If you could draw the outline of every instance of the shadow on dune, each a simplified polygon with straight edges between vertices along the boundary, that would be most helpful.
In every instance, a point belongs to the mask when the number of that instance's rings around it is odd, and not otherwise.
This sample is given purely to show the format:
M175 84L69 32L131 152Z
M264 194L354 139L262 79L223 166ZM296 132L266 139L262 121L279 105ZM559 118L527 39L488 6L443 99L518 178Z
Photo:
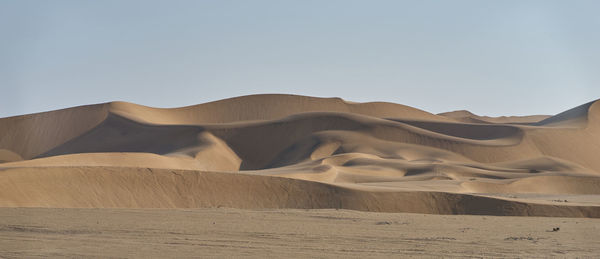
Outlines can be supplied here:
M548 118L540 116L490 118L459 111L441 116L398 104L384 103L351 103L338 98L320 98L286 95L252 95L180 108L162 109L121 102L108 103L0 119L0 206L101 207L180 208L225 206L243 208L338 208L371 211L467 214L599 217L599 205L563 204L557 205L479 196L475 193L519 194L526 193L559 195L564 194L600 195L600 132L600 105L594 101Z

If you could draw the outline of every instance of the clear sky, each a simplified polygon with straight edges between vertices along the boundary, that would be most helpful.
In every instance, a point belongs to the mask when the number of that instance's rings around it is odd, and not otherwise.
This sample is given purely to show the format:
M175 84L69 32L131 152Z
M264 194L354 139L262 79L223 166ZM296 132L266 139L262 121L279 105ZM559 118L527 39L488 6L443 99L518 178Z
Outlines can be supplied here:
M352 101L387 101L405 104L435 113L465 108L482 115L554 114L600 97L600 1L505 1L416 1L325 1L245 1L128 1L56 0L50 1L0 0L0 117L117 100L159 107L177 107L242 95L261 93L287 93L327 97L340 97Z

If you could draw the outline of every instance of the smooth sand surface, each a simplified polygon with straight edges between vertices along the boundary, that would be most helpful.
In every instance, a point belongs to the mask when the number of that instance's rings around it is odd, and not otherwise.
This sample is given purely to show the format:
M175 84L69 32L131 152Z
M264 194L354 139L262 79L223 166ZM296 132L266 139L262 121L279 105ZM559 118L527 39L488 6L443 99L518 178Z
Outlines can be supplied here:
M379 258L383 257L402 258L413 257L442 258L596 258L600 252L600 220L581 218L482 216L458 215L431 215L400 213L382 213L341 210L248 210L221 208L207 209L88 209L0 208L0 256L6 258L68 257L73 258L188 258L192 257L281 258Z
M497 117L477 116L465 111L445 113L437 115L403 105L382 102L366 103L347 102L339 98L320 98L290 95L250 95L180 108L163 109L122 102L105 103L0 119L0 207L113 208L192 208L221 206L252 209L309 208L330 208L385 212L411 212L441 214L467 214L574 217L600 217L600 102L591 102L553 116Z

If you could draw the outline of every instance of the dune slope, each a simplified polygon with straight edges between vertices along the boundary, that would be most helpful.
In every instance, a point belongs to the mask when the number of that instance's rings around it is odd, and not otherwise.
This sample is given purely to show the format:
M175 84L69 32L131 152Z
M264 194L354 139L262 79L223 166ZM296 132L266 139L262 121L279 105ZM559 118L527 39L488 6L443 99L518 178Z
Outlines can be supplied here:
M84 106L49 112L0 119L0 206L67 207L133 207L140 208L209 207L224 206L242 208L339 208L373 211L418 212L427 213L599 217L600 193L600 103L592 102L551 117L504 117L494 120L462 112L437 115L402 105L387 103L351 103L338 98L321 98L287 95L251 95L186 107L162 109L121 102Z

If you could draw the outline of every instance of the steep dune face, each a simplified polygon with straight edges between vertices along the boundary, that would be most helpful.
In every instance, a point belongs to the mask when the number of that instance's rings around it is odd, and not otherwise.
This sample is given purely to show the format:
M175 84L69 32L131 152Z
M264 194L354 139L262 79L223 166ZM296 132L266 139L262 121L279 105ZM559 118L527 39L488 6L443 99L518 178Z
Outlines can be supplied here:
M115 207L183 207L228 206L244 208L342 208L381 211L494 214L500 215L597 216L600 201L600 104L593 102L535 123L512 119L489 122L489 118L471 118L465 123L466 114L439 116L401 105L386 103L350 103L338 98L322 98L282 95L255 95L234 98L182 108L162 109L120 102L74 108L51 112L0 119L0 206ZM568 195L569 204L554 204L557 196Z
M537 126L566 127L586 127L588 124L588 120L591 114L592 116L591 107L598 101L593 101L574 108L561 113L543 120L534 124Z
M40 157L78 153L105 152L144 152L160 154L164 154L174 152L179 149L197 146L200 142L197 136L204 130L200 127L194 126L176 126L172 125L164 126L157 126L149 124L142 124L114 114L109 114L105 120L96 127L81 135L40 155Z
M0 149L8 150L17 154L23 158L28 159L45 152L50 149L82 134L94 127L105 119L108 113L107 105L103 104L92 105L34 114L4 118L0 119Z
M357 115L338 113L305 113L274 121L243 123L224 125L186 126L145 124L112 114L102 124L82 135L39 156L41 157L77 153L104 152L145 152L159 154L175 153L183 149L189 149L202 144L198 139L198 135L203 132L209 132L226 143L242 160L242 169L263 169L276 162L276 157L287 150L295 151L297 145L304 145L300 141L315 133L326 131L360 132L385 141L416 144L447 149L470 157L479 161L494 162L512 159L529 154L540 155L526 145L519 145L523 133L516 127L491 125L487 126L417 122L404 123ZM494 156L475 151L495 149ZM489 134L480 134L470 127L481 128ZM362 143L367 147L370 143ZM520 151L519 155L513 151ZM409 124L421 126L416 127Z
M600 159L597 158L598 150L600 146L600 101L594 101L569 110L539 122L530 132L528 136L532 139L539 150L545 155L555 157L574 162L590 169L600 172Z
M588 128L594 129L600 126L600 100L597 100L592 103L589 108L588 111L587 118L588 116Z

